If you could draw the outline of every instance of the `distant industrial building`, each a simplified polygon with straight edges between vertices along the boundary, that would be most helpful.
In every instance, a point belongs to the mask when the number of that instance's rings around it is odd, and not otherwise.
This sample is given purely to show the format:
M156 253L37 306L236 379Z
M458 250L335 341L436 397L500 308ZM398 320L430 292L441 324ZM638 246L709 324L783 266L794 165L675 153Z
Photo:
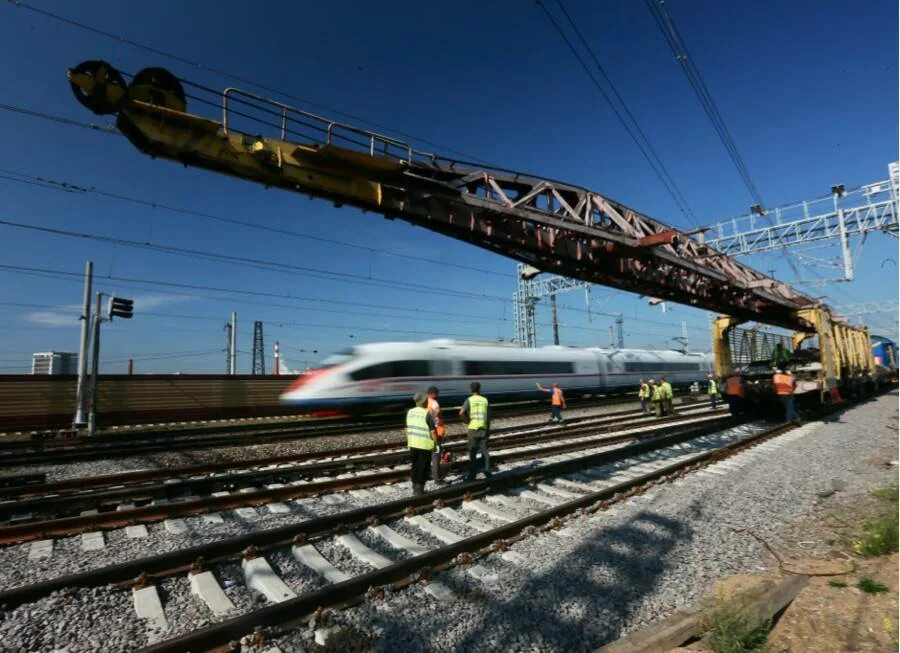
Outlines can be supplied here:
M42 352L33 354L32 369L32 374L37 375L73 375L78 373L78 354L73 352Z

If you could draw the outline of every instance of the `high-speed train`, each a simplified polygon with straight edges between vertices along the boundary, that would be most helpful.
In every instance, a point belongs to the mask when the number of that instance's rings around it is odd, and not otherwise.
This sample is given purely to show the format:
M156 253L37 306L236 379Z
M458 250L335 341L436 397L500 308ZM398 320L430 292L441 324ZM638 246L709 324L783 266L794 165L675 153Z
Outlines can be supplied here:
M536 389L536 382L545 387L558 382L567 396L614 393L625 390L637 390L639 380L664 376L674 386L686 386L706 378L713 368L712 357L707 354L625 349L575 348L555 346L532 348L442 340L364 344L335 354L322 361L317 368L301 375L280 397L283 403L306 407L311 411L362 412L392 406L410 406L411 395L433 385L440 389L442 403L462 402L470 393L469 384L479 380L484 394L493 400L529 399L546 396Z

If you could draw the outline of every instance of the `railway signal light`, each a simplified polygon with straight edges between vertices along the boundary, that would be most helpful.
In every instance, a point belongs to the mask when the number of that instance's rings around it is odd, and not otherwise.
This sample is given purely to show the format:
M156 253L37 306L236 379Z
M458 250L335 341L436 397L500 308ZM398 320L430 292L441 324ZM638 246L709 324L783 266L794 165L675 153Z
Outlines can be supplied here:
M112 296L109 301L108 308L108 317L111 321L114 316L126 319L131 319L133 316L133 310L134 300Z

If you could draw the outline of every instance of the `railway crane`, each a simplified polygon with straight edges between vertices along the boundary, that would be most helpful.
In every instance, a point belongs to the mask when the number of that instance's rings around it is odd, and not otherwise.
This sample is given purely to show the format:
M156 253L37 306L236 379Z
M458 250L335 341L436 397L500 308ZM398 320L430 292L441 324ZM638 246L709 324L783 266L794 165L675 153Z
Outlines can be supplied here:
M703 232L686 234L599 193L567 183L507 169L456 160L414 148L410 143L346 124L235 88L228 88L205 102L221 109L215 119L187 112L186 83L164 68L144 68L127 83L123 74L104 61L85 61L67 72L76 99L95 114L115 114L117 127L135 147L146 154L331 201L402 220L499 253L551 273L730 315L714 329L718 373L725 374L730 366L726 333L740 322L756 321L819 336L824 350L833 347L832 326L842 322L826 305L703 244Z

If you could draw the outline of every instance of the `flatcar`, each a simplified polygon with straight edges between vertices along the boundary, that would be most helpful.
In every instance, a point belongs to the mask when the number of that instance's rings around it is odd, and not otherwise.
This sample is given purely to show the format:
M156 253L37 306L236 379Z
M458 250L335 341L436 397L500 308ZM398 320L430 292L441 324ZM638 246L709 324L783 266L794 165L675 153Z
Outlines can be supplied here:
M468 396L470 382L479 381L485 394L494 400L533 399L546 396L536 389L536 383L546 386L558 382L569 397L637 390L639 380L664 375L673 386L686 387L705 378L713 369L712 357L708 354L628 349L573 348L556 346L533 348L443 340L422 342L375 343L358 346L327 357L314 369L298 377L281 396L281 402L315 411L364 412L376 409L409 404L411 394L433 385L440 389L442 401L452 404Z

